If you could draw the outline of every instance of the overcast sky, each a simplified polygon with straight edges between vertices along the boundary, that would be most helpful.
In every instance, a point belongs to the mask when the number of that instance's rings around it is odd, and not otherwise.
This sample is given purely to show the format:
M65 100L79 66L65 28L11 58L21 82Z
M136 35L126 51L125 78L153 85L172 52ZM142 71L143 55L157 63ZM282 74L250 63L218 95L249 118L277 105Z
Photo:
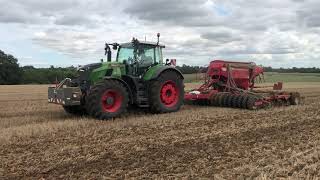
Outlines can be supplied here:
M178 64L205 65L214 59L224 59L240 61L252 61L266 66L281 67L320 67L320 0L268 0L264 1L250 0L113 0L0 0L0 49L17 57L21 65L31 65L42 67L51 65L62 66L85 64L99 61L103 56L104 42L124 42L129 41L134 37L142 39L146 36L148 41L156 41L156 33L161 32L161 42L166 45L165 57L177 59Z

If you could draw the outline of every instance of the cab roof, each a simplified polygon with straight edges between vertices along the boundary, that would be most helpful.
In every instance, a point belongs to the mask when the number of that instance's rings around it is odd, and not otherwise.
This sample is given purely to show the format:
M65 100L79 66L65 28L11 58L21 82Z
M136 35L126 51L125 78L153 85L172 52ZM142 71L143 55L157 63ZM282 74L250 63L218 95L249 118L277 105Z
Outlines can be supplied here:
M165 48L165 45L158 43L160 44L154 43L156 42L143 41L139 41L140 44L154 46L160 46L161 48ZM132 47L132 43L130 42L129 43L125 43L119 45L122 47Z

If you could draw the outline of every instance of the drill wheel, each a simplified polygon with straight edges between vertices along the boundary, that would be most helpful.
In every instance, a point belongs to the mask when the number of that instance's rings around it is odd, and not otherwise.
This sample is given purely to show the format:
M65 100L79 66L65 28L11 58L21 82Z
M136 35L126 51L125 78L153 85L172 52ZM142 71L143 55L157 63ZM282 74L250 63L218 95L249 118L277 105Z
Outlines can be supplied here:
M211 96L210 99L210 105L213 106L218 106L218 96L221 94L215 94Z
M233 101L236 96L235 94L230 94L230 96L228 100L228 107L231 107L229 108L233 107Z
M222 107L223 106L223 102L225 98L225 94L223 93L219 94L219 95L217 99L218 99L217 103L218 101L218 106Z
M228 103L229 103L229 98L230 100L231 95L232 94L228 93L224 96L223 105L223 107L230 107Z
M242 94L240 94L238 99L237 100L237 105L236 103L237 107L236 105L237 108L242 108L242 102L245 96Z
M247 103L249 99L248 95L243 95L243 97L241 103L241 108L243 109L247 109Z
M232 100L232 106L233 108L237 108L238 107L238 103L239 99L241 96L237 94L236 96L235 94Z

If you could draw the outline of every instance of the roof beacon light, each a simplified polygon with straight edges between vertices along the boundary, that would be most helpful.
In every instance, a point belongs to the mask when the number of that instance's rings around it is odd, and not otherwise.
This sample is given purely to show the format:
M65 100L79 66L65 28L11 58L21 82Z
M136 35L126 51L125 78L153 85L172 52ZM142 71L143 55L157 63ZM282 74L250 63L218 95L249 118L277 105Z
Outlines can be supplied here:
M157 45L159 45L160 35L160 33L157 33L157 39L158 37Z

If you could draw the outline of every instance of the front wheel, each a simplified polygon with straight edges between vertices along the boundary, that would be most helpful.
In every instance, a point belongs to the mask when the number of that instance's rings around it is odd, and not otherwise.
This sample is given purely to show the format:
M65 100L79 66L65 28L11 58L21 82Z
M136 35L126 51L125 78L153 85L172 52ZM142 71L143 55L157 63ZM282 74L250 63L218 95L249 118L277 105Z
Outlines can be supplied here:
M167 71L163 73L156 79L151 81L150 86L149 96L150 102L151 111L155 113L163 113L174 112L178 111L181 107L183 103L184 95L184 91L183 80L181 76L175 72L173 71Z
M90 92L87 98L86 105L89 115L98 119L102 119L103 120L118 117L122 114L127 110L128 102L128 94L125 87L119 82L115 80L105 80L93 86L90 90Z

